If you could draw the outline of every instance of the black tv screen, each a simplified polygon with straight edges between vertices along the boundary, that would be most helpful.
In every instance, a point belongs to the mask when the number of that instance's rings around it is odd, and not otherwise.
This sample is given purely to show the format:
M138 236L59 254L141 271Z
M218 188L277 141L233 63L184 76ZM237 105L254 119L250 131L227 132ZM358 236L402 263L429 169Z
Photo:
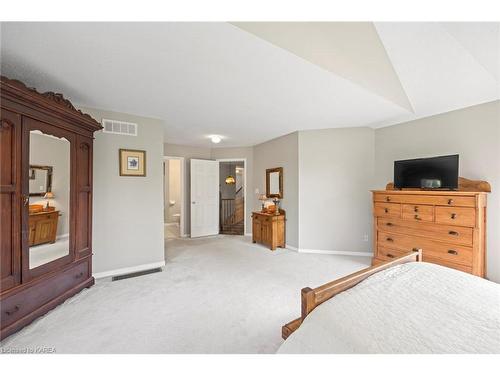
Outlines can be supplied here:
M399 189L406 188L430 188L453 189L458 189L459 155L449 155L447 156L395 161L394 164L394 186Z

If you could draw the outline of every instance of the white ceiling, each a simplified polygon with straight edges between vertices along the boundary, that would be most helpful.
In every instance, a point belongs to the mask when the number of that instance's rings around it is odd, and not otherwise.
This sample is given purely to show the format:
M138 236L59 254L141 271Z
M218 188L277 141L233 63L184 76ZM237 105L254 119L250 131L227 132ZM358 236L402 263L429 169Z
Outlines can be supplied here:
M241 22L233 24L257 36L291 52L331 72L347 79L411 111L412 109L405 92L403 88L373 24L369 22Z
M244 24L214 23L1 23L1 67L3 75L19 79L41 91L62 91L74 104L157 118L164 122L166 142L193 145L209 145L208 134L219 134L225 137L218 147L253 145L296 130L360 126L379 127L485 102L499 98L500 24L470 23L441 24L433 23L248 23Z

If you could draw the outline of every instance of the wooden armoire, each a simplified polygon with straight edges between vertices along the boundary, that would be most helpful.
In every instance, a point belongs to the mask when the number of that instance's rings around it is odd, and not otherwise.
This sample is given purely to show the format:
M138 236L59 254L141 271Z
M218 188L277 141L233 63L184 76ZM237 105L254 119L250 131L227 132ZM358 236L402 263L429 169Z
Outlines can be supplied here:
M0 91L1 95L0 132L0 306L0 339L5 338L33 321L81 290L94 284L92 273L92 160L93 134L102 127L96 120L78 110L60 94L51 92L40 93L18 81L1 76ZM67 187L68 195L65 216L67 220L67 234L62 241L67 250L63 255L34 267L30 262L30 255L43 252L38 248L30 249L29 237L30 175L30 136L33 132L38 134L42 133L53 139L62 139L68 143L68 170Z

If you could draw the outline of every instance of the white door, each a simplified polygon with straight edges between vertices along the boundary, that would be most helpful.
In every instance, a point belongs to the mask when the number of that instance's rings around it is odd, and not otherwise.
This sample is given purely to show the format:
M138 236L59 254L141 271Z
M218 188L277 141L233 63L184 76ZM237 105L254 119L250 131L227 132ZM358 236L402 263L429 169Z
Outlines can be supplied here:
M219 161L191 159L191 180L190 184L191 188L191 237L197 237L219 234Z

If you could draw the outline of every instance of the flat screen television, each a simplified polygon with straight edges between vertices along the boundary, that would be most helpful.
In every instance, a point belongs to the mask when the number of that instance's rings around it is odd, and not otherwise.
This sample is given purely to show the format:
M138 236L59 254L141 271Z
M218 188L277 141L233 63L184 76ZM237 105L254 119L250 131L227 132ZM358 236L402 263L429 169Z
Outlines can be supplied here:
M444 156L406 160L394 161L394 187L398 189L407 188L445 189L458 189L459 154Z

